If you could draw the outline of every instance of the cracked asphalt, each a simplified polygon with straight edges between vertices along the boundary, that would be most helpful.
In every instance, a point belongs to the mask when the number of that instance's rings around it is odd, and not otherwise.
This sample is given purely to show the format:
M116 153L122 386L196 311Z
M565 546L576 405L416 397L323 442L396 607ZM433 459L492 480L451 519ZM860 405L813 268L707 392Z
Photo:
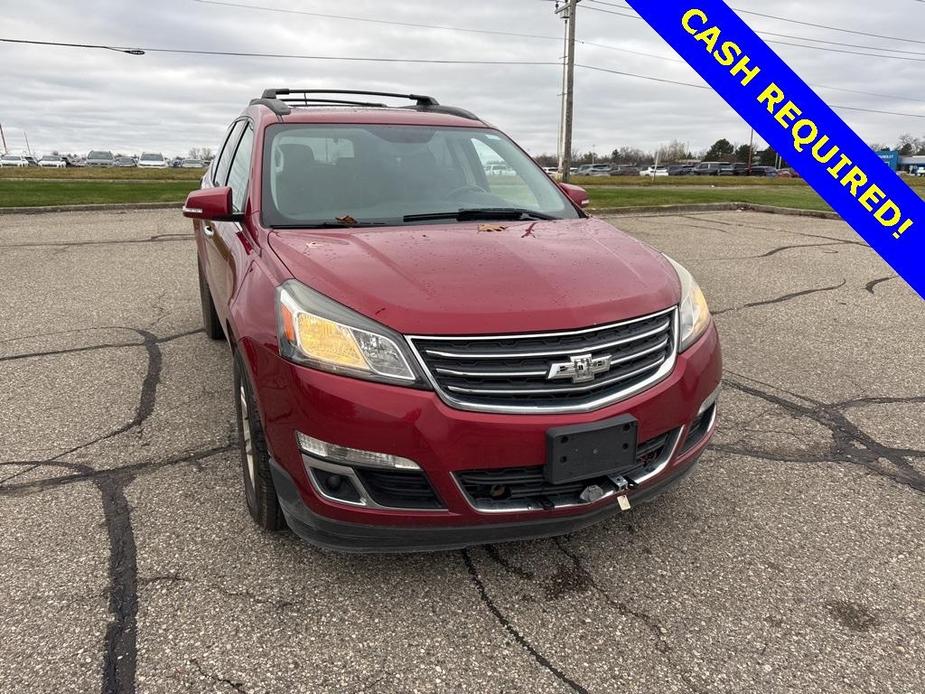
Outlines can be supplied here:
M464 552L380 557L339 555L310 548L287 533L264 535L252 525L244 507L234 447L230 353L201 334L194 243L177 210L0 216L0 676L1 692L694 692L804 692L917 694L925 691L925 317L921 300L841 222L740 212L617 218L613 223L684 262L701 281L721 331L727 368L716 441L683 487L587 531L556 539L476 548Z

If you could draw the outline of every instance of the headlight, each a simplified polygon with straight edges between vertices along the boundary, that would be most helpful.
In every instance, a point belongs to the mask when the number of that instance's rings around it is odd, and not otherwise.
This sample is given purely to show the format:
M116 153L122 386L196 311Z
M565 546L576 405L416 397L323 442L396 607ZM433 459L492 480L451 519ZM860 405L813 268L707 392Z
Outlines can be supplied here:
M681 265L669 257L665 256L675 269L681 282L682 296L680 304L679 351L683 352L697 341L703 334L709 325L710 317L708 305L701 289L690 273Z
M424 381L413 367L402 345L404 340L399 334L305 286L292 279L280 287L277 292L278 334L281 355L292 361L335 373L373 380L406 385L421 385Z

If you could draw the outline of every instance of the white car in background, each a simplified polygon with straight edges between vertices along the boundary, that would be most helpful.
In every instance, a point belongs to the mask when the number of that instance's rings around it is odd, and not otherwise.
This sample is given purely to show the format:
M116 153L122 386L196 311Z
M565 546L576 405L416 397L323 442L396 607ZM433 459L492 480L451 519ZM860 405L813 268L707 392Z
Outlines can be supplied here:
M159 153L143 153L137 163L138 168L168 168L169 165L167 160Z
M1 156L0 157L0 167L29 167L29 161L25 155L6 154Z
M44 168L65 168L67 165L66 161L63 157L56 155L45 155L38 162L38 166Z
M669 176L669 172L668 167L659 166L659 167L654 166L650 166L640 172L640 176L647 177L656 177Z

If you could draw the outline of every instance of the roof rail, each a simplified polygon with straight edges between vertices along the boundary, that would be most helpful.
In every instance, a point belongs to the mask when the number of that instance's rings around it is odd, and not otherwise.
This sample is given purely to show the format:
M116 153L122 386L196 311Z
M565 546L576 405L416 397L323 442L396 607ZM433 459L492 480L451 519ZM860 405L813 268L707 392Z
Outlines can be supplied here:
M262 99L277 99L281 96L285 96L297 94L307 95L310 94L340 94L389 97L414 100L418 106L435 106L440 105L438 101L432 97L423 95L393 93L389 92L364 91L360 90L336 90L314 89L294 89L282 88L280 89L266 89L262 95Z
M375 108L387 108L386 104L340 99L318 98L310 95L322 94L327 95L380 96L412 100L416 104L402 107L406 109L452 115L466 119L480 121L481 119L471 112L461 108L441 105L434 97L422 95L371 91L351 90L298 89L278 88L280 89L266 89L260 98L252 99L250 105L264 105L277 115L282 116L291 114L291 105L306 107L310 106L345 105ZM280 98L289 96L293 98Z
M457 107L440 105L426 107L416 106L407 106L401 108L424 112L437 113L456 116L470 120L482 121L481 119L473 113L467 110Z

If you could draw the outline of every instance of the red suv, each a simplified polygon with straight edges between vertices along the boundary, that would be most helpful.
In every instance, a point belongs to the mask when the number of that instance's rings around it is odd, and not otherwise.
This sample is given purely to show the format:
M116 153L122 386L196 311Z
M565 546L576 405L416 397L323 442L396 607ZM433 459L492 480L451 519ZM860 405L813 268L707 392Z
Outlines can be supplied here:
M231 343L245 495L250 514L262 529L290 528L320 546L356 551L440 549L572 532L654 496L688 473L713 434L722 364L717 334L701 290L685 269L659 252L582 211L589 198L580 188L556 183L503 133L472 114L417 95L275 89L254 100L229 129L219 155L183 210L195 226L203 316L208 336ZM366 101L370 96L409 99L409 106L391 107Z

